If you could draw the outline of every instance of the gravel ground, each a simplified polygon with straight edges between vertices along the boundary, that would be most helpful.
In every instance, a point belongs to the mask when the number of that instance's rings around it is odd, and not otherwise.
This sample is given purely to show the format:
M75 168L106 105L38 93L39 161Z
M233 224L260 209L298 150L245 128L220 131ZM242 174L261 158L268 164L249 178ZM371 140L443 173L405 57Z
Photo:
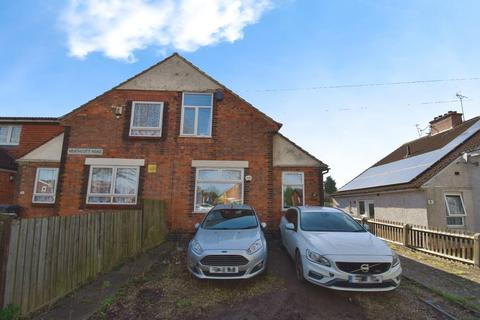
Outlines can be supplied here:
M269 249L269 270L267 275L244 281L207 281L194 279L185 268L185 252L178 250L153 266L150 272L133 280L116 295L104 300L102 309L91 319L273 319L277 320L288 319L317 319L321 317L329 319L446 319L443 315L419 299L424 299L432 302L459 319L474 319L475 317L466 310L444 299L440 296L413 282L405 279L399 288L393 292L373 293L359 293L339 292L309 284L300 283L296 280L293 263L277 242L271 242Z

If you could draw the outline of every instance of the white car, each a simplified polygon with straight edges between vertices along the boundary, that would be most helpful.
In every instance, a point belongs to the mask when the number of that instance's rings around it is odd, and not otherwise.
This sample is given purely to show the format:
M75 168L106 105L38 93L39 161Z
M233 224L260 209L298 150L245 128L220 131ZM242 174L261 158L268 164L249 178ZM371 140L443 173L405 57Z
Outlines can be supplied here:
M282 243L295 262L297 277L300 281L306 280L315 284L334 289L352 291L388 291L396 288L400 285L402 271L399 258L389 247L386 243L373 235L346 213L338 209L325 207L292 207L287 210L281 219L280 228Z

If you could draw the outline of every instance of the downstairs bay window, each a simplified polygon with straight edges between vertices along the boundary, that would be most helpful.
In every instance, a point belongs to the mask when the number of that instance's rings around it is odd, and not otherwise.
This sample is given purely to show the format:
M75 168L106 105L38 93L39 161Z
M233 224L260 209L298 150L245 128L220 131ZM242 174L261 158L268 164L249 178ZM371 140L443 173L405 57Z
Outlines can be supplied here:
M214 206L218 204L243 204L243 169L223 168L196 168L195 199L194 212L207 212Z
M120 166L100 166L92 165L90 168L87 195L87 204L102 204L125 205L133 205L137 203L139 176L140 167Z

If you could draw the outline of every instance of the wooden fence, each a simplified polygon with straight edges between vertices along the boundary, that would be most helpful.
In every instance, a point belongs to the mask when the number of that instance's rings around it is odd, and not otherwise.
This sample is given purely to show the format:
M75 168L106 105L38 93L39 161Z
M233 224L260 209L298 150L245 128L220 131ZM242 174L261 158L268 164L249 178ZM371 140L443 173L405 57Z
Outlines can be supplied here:
M400 244L413 249L450 259L470 264L473 264L480 267L480 234L469 234L437 229L434 230L423 227L387 221L361 219L357 217L353 217L363 224L367 224L370 232L383 239L395 243Z
M98 274L109 270L145 250L161 243L165 237L164 206L156 201L146 200L143 210L128 210L110 211L70 216L60 216L3 221L0 229L7 241L0 244L0 257L3 246L3 255L5 260L0 266L4 265L4 277L0 279L0 306L16 305L20 307L22 316L50 304L92 279Z

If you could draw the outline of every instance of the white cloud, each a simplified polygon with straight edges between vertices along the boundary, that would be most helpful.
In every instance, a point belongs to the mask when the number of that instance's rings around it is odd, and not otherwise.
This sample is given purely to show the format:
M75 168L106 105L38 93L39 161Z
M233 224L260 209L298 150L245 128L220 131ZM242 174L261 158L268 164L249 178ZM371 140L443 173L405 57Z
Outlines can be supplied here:
M243 29L248 25L257 22L263 13L272 6L272 0L117 0L71 0L62 17L62 23L66 26L70 54L76 57L82 58L93 52L101 52L110 58L130 61L134 59L133 51L143 49L149 46L155 46L161 49L167 47L184 51L194 51L200 47L209 45L224 41L233 42L243 38Z

